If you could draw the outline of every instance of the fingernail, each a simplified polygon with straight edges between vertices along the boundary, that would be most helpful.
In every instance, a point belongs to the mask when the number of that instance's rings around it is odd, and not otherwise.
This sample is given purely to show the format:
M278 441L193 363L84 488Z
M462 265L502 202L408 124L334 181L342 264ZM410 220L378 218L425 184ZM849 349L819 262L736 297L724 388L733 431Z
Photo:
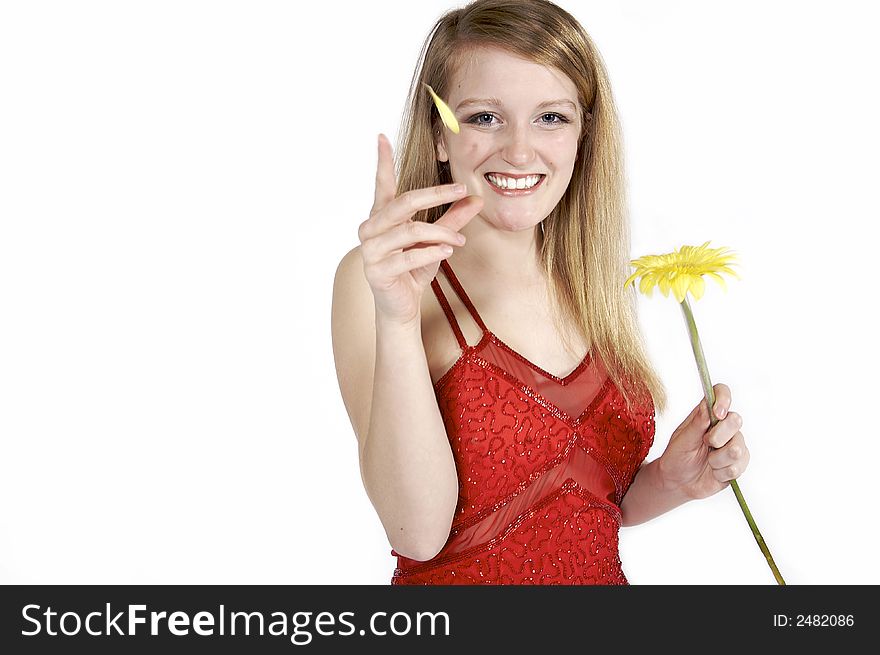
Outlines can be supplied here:
M458 194L462 193L466 191L466 185L459 183L455 184L453 188L453 192Z
M715 412L718 417L723 419L727 412L726 408L716 405L715 410Z
M458 233L460 234L457 234L457 242L463 245L466 241L466 237L462 234Z

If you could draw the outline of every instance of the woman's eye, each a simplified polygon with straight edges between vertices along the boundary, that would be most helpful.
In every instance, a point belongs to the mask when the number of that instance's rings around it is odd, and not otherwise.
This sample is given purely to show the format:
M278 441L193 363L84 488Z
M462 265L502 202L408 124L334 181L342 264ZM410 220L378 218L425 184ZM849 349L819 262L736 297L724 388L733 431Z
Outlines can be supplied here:
M481 113L483 114L478 114L472 117L469 122L475 123L479 125L491 125L491 120L495 117L489 113ZM488 117L489 121L484 121L480 120L480 119Z
M560 114L553 113L547 113L542 116L542 120L548 118L548 117L558 119L555 120L543 121L550 124L566 123L570 121Z
M568 119L561 115L554 112L544 113L540 118L540 122L546 125L557 125L570 122ZM483 126L489 126L493 125L494 115L490 113L480 113L471 117L467 122Z

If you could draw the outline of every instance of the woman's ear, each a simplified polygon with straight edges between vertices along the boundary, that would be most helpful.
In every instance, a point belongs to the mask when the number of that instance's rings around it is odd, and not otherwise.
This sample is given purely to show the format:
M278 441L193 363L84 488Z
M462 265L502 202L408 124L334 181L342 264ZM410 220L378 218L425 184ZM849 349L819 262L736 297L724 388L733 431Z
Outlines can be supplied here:
M449 158L447 150L446 151L445 141L443 137L441 128L435 128L434 134L436 149L436 157L439 162L448 162Z

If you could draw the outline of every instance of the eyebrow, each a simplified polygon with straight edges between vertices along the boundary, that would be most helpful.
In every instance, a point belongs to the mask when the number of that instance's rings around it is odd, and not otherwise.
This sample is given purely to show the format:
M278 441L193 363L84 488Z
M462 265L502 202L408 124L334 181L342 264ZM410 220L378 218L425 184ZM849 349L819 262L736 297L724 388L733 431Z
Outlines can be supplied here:
M456 111L466 106L479 105L486 105L500 107L504 107L500 99L491 97L489 98L470 98L463 101L456 106ZM576 109L576 104L568 99L558 99L545 101L536 106L542 108L550 106L566 105L571 107L572 111Z

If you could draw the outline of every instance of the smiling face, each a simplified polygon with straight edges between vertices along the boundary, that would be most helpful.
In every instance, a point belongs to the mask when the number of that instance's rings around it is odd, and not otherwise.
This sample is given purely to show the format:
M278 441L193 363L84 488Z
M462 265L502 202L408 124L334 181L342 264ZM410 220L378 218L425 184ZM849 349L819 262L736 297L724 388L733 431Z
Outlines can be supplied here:
M575 84L561 72L521 58L499 48L479 48L454 73L446 100L458 120L461 132L456 135L444 127L437 145L437 159L448 162L453 180L467 185L469 194L483 196L484 204L479 216L499 229L517 231L533 228L553 210L567 189L574 168L581 129L580 106Z

